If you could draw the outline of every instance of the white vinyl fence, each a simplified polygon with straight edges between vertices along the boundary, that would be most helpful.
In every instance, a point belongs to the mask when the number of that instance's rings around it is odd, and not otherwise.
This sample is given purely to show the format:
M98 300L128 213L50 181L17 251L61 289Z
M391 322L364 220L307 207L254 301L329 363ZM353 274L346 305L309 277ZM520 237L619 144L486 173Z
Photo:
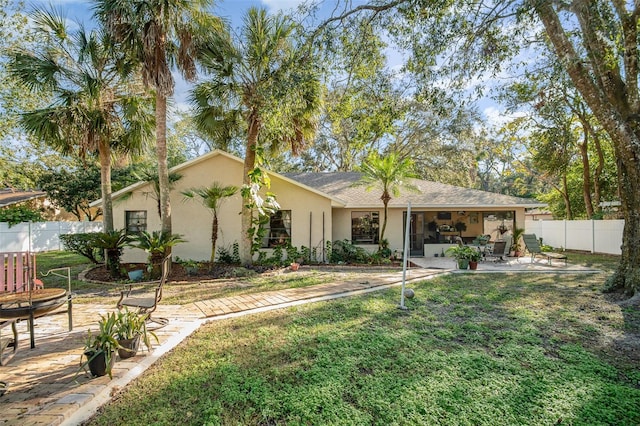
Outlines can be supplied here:
M534 234L539 238L543 238L543 243L559 249L559 248L588 251L594 253L604 253L620 255L621 250L624 220L557 220L553 221L543 220L526 220L525 225L525 233Z
M69 234L93 232L102 232L102 222L60 222L25 222L9 227L8 223L0 222L0 252L28 251L41 252L64 249L59 237L60 235Z

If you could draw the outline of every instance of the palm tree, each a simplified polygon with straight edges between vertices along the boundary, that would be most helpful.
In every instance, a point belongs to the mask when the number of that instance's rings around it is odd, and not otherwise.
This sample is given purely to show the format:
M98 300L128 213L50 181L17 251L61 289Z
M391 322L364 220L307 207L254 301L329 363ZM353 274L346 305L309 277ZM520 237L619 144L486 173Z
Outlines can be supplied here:
M33 14L34 26L43 42L34 49L14 50L10 55L10 72L32 92L52 97L51 103L45 107L22 114L20 123L25 130L65 155L75 152L82 160L88 155L98 155L101 172L101 188L104 230L113 231L113 219L111 195L111 158L113 152L126 152L139 151L146 139L150 137L153 120L150 114L149 102L141 97L136 82L134 64L114 49L114 41L108 33L100 28L87 33L83 28L70 33L64 18L52 11L36 10Z
M202 42L202 37L221 28L221 21L205 12L211 4L212 0L195 0L191 1L173 0L97 0L94 10L97 17L122 45L124 49L141 63L144 84L155 90L156 146L162 231L171 235L170 184L167 157L166 129L167 99L173 95L175 85L170 66L175 65L187 81L194 81L196 76L196 61L198 49Z
M390 153L383 156L376 152L369 155L361 167L362 175L356 185L361 186L366 186L366 190L369 191L375 188L383 190L380 198L384 205L384 218L379 241L379 245L381 250L387 224L388 212L388 205L393 196L397 198L400 194L401 187L414 191L418 189L407 180L415 176L412 160L400 157L395 153Z
M160 218L162 218L160 195L159 175L157 169L147 169L140 172L134 172L133 174L138 180L145 181L150 183L153 191L145 194L156 201L157 207L157 212ZM178 181L184 176L177 172L169 172L168 178L169 182L169 190L173 189Z
M244 264L251 264L251 233L253 215L251 197L252 177L264 175L255 168L266 160L265 151L274 154L284 149L290 149L295 154L301 151L315 132L321 101L321 86L314 60L309 51L295 42L295 25L283 16L268 15L264 9L250 8L246 15L239 39L235 41L220 32L216 41L209 44L203 52L202 65L208 75L208 80L198 85L192 94L192 102L196 111L195 122L202 131L214 137L226 132L219 130L240 118L246 127L246 141L243 176L243 194L241 259Z
M217 242L219 226L218 221L218 212L223 200L232 196L238 192L239 188L235 186L224 186L217 182L213 182L209 187L203 188L197 188L189 190L183 192L183 195L188 198L200 197L204 206L212 210L213 217L211 239L212 242L210 260L210 267L212 267L215 261L216 243Z

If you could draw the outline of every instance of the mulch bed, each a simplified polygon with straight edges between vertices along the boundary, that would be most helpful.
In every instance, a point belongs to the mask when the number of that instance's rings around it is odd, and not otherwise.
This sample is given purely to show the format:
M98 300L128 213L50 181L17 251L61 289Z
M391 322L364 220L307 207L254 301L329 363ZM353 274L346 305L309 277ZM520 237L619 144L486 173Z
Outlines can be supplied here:
M233 278L249 275L253 272L259 274L272 272L286 268L253 265L249 271L244 267L236 265L215 265L211 271L207 262L201 266L196 274L188 274L185 268L180 263L172 263L172 268L168 278L169 282L195 282L218 279ZM91 281L104 282L123 282L127 281L127 276L117 279L112 279L105 265L100 265L86 272L84 278ZM346 269L351 270L355 269L400 268L402 262L394 262L390 264L380 265L356 264L324 264L322 268L333 269ZM146 271L147 264L143 263L123 263L122 266L127 272L134 270L141 269ZM409 267L417 267L411 262L409 262Z
M237 277L239 269L246 269L239 266L225 265L216 265L211 271L208 265L204 265L194 274L188 274L186 270L181 264L173 263L170 273L168 277L168 281L175 282L194 282L217 279ZM85 275L85 279L92 281L107 282L122 282L127 280L126 276L119 279L115 279L110 276L106 266L102 265L89 270ZM147 264L143 263L123 263L122 266L127 272L134 270L141 269L146 271ZM273 268L255 267L251 270L260 273L271 270ZM247 271L245 270L245 276Z

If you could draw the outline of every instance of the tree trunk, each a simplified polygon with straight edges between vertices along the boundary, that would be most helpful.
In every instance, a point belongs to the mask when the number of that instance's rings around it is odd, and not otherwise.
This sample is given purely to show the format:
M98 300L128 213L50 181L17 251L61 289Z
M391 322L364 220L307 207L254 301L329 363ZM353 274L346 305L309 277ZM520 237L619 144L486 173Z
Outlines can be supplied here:
M597 163L593 175L593 204L595 212L601 213L602 211L601 200L602 202L601 195L602 191L601 186L601 179L605 164L604 154L603 153L599 134L594 129L588 118L582 120L585 127L585 131L589 134L593 141L593 146L597 156Z
M218 232L218 218L216 213L214 213L212 225L212 232L211 237L212 245L211 249L210 262L211 268L212 268L215 261L215 254Z
M166 107L167 101L166 97L161 90L156 90L156 108L155 112L156 118L156 146L159 184L159 196L161 211L161 231L170 235L172 230L169 178L167 155L166 134Z
M589 133L583 123L583 142L578 144L582 162L583 170L583 196L587 218L592 219L594 214L593 203L591 195L591 179L590 166L588 152Z
M241 231L240 256L242 265L252 265L252 255L251 251L252 243L252 236L249 231L252 227L253 209L246 207L253 202L248 195L243 195ZM249 174L255 167L257 141L259 130L259 121L255 113L252 113L249 119L248 137L243 170L243 185L246 187L252 185Z
M573 216L570 199L569 197L568 190L567 178L566 173L563 176L562 181L563 187L561 192L565 205L565 211L566 219L569 220L573 220Z
M99 158L101 170L101 185L102 207L104 232L109 232L114 230L113 216L112 199L111 195L112 191L111 178L111 155L109 143L101 140L99 143Z
M601 206L602 198L602 190L601 181L602 175L605 165L605 161L604 156L600 142L600 136L594 132L593 134L594 144L597 153L598 161L597 165L594 172L594 176L593 180L594 184L594 202L597 213L602 213L602 204Z
M637 99L625 99L621 102L619 98L634 94L634 87L620 88L623 80L618 69L604 63L608 57L604 52L594 51L594 46L598 47L603 42L595 32L596 26L590 27L588 22L591 17L590 3L586 0L574 2L572 11L577 15L585 41L585 46L590 54L586 64L573 47L551 2L536 2L536 11L541 20L559 58L564 65L571 79L600 123L611 138L617 158L621 207L625 220L621 261L619 267L608 283L608 288L612 290L622 290L628 295L633 296L640 286L640 206L640 140L635 123L638 112L632 107L637 104ZM637 63L625 62L625 75L633 82L638 78L638 70L631 67ZM637 52L637 45L634 38L629 45L625 38L626 55ZM635 27L625 28L633 33ZM594 72L594 79L589 74L590 69Z
M384 209L384 218L383 223L380 234L379 241L379 250L383 249L382 248L382 242L384 238L385 233L387 224L388 210L388 204L391 198L391 197L387 191L385 191L382 196L381 199L383 201Z

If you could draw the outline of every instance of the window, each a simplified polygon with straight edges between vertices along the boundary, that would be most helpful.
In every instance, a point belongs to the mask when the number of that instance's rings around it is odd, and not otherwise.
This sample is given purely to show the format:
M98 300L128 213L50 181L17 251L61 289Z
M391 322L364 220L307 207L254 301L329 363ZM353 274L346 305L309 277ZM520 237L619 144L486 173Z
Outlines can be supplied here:
M262 247L267 248L287 245L287 244L291 242L291 210L280 210L270 215L269 220L262 225L262 229L266 229Z
M147 211L125 211L125 226L127 233L138 233L147 230Z
M352 242L355 244L359 243L362 244L378 244L379 240L379 212L352 212L351 216L352 218Z

